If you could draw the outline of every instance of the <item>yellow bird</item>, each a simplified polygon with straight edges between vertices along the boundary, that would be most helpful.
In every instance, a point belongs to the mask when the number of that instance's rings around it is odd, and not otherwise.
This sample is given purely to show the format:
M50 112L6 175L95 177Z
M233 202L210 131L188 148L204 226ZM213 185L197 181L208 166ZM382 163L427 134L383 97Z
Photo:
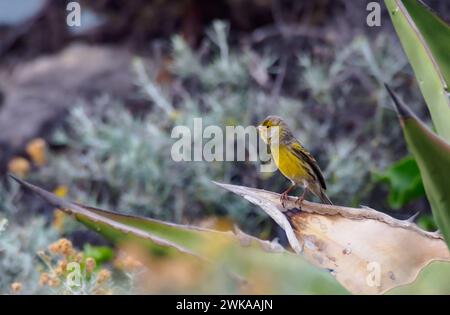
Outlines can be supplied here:
M281 194L280 199L283 207L285 207L285 202L288 198L288 193L297 185L302 184L304 188L302 195L298 197L296 202L301 206L307 192L310 191L322 200L323 203L332 204L332 203L325 193L326 187L325 181L321 171L315 159L301 144L293 135L286 123L279 116L269 116L257 127L261 137L270 147L272 157L278 168L284 176L291 180L292 184L288 189Z

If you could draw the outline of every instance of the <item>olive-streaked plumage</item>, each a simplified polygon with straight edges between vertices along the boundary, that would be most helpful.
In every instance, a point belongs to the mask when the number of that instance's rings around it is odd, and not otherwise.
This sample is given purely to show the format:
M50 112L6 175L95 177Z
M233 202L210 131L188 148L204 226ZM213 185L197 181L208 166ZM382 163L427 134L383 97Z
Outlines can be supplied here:
M325 193L326 185L322 172L315 159L301 144L293 135L286 123L279 116L268 116L258 127L259 133L262 138L270 147L272 156L278 168L283 175L291 180L292 184L287 190L282 193L280 198L283 205L287 199L287 195L296 185L303 185L304 189L303 193L298 199L300 206L307 192L311 191L325 203L332 204L330 200Z

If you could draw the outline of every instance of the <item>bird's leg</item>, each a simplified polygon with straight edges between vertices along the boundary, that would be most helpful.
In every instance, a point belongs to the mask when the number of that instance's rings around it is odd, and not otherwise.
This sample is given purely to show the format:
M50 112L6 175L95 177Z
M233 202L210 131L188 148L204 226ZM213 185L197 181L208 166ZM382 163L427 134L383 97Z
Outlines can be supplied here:
M300 209L302 208L302 204L307 193L309 191L308 186L305 186L303 191L302 195L298 197L295 203L298 204L298 205Z
M282 193L281 193L280 197L280 201L282 205L283 208L285 208L285 201L289 200L288 199L288 194L295 186L295 184L292 184L289 188Z

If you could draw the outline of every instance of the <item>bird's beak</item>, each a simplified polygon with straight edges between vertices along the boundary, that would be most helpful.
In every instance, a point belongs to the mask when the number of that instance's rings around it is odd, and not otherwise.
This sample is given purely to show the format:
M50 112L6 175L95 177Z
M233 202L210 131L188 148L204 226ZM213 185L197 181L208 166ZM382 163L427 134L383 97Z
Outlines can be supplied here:
M265 126L260 125L256 127L258 128L257 129L259 133L259 135L263 141L267 143L268 140L267 135L267 128L263 127Z

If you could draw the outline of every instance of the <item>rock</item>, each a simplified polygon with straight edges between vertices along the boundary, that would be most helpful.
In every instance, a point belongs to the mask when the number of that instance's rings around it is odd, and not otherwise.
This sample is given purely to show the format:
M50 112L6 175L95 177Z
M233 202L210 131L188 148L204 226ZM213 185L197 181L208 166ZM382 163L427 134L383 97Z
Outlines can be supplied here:
M107 94L124 101L131 98L134 90L131 63L132 57L130 53L120 48L91 46L80 44L73 44L56 55L38 58L17 66L10 72L0 71L0 90L3 95L3 101L0 105L0 171L4 170L7 161L12 155L23 151L24 144L32 138L48 135L49 132L68 110L72 106L80 99L90 99L101 94Z

